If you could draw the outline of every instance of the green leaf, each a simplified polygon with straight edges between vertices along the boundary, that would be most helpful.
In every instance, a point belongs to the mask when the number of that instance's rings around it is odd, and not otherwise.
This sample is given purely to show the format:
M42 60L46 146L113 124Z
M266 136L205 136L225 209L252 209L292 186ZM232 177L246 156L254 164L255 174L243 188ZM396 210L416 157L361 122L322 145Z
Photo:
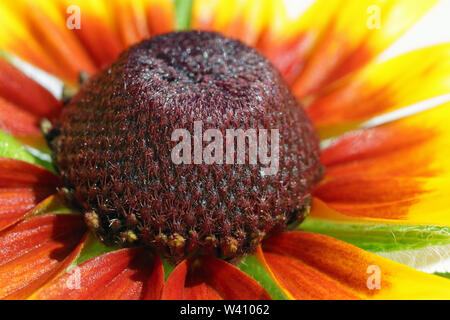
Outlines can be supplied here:
M253 278L257 281L264 287L274 300L288 300L284 294L257 259L254 255L249 255L242 260L239 266L241 270Z
M175 0L175 22L176 26L175 26L177 30L185 30L190 28L191 24L191 20L192 8L193 0Z
M300 230L322 234L339 239L369 251L376 252L385 252L403 250L407 250L424 248L430 246L450 244L450 227L430 226L394 225L366 224L356 224L336 223L312 218L308 218L300 227Z
M49 170L55 172L51 162L45 160L35 155L30 152L31 148L24 145L13 137L2 131L0 131L0 157L4 157L19 160L37 165L42 166Z

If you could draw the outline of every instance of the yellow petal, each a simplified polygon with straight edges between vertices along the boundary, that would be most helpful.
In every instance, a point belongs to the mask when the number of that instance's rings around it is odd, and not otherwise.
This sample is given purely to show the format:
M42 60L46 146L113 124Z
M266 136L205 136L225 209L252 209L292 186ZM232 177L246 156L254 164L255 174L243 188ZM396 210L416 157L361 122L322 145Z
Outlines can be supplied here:
M405 0L386 1L382 0L367 0L340 2L337 7L329 6L329 0L319 0L317 5L325 12L332 10L333 14L325 31L318 41L298 79L293 83L293 89L298 97L304 97L313 93L345 75L361 67L366 64L400 36L430 8L434 5L437 1Z

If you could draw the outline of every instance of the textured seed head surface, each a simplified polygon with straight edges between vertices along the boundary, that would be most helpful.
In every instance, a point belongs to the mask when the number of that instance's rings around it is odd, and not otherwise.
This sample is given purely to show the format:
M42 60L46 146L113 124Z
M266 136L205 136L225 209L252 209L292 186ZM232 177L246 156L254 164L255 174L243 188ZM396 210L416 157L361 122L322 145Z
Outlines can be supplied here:
M303 220L309 209L311 188L321 176L318 142L313 127L277 70L262 55L238 41L229 39L215 33L191 31L166 34L145 41L124 52L113 65L86 83L64 109L47 137L54 154L54 160L65 184L63 194L84 212L87 223L105 243L120 243L124 245L147 245L157 250L175 262L194 254L210 254L226 259L232 259L253 251L264 237L285 230L286 226ZM180 142L171 140L172 131L182 128L194 134L194 121L203 121L203 132L209 129L219 129L225 138L227 129L278 129L280 134L279 169L276 175L261 175L261 168L267 166L260 163L254 164L174 164L171 158L172 149Z

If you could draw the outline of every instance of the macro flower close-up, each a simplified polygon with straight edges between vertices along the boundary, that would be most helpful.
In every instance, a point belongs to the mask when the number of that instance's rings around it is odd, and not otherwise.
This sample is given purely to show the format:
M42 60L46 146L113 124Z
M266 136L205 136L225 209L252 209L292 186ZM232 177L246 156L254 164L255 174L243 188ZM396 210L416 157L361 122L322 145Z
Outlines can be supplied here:
M2 0L0 10L0 299L75 300L383 300L450 299L450 42L432 44L390 56L382 54L441 3L436 0L293 0Z

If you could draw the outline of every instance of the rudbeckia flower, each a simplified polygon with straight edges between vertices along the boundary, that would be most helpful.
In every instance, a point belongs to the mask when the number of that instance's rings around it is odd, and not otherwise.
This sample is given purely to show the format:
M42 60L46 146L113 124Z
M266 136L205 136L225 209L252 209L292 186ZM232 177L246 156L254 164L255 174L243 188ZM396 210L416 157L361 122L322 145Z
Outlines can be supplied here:
M439 258L448 252L450 241L449 103L380 123L370 120L437 96L450 93L450 44L441 44L410 52L382 62L376 57L415 23L436 1L408 0L316 1L300 15L291 13L281 0L200 0L186 1L152 0L85 0L16 0L0 2L0 127L0 298L7 299L444 299L450 298L450 281L444 276L422 272L429 266L394 262L403 254L435 252ZM319 161L324 168L321 180L313 186L309 182L290 180L291 186L306 185L312 202L304 201L298 220L307 219L283 232L246 234L251 240L240 257L233 256L244 243L218 233L202 238L200 230L225 230L234 226L219 225L216 213L200 212L207 217L199 228L195 215L186 240L189 210L181 218L170 205L172 197L169 193L153 198L172 219L171 232L164 233L165 216L155 212L118 213L107 204L118 202L113 193L129 188L134 191L126 197L127 207L140 206L146 194L121 183L122 176L112 176L101 167L70 167L78 153L87 161L112 161L114 155L107 152L94 154L52 143L54 164L47 144L63 131L65 144L76 139L69 134L97 114L86 106L87 113L75 112L86 101L96 101L92 94L100 96L105 118L114 116L106 111L115 103L106 80L108 67L116 61L128 66L130 60L122 60L141 50L139 46L120 58L121 52L145 39L188 27L204 31L215 31L240 42L217 41L232 46L238 54L246 52L247 61L234 61L242 81L239 85L248 88L246 63L262 54L277 68L293 94L306 111L323 143ZM99 190L98 184L68 186L66 181L89 181L90 176L105 177L115 182L111 188ZM183 254L194 238L214 250L198 254ZM286 197L286 189L274 189L283 203L272 200L283 208L298 205L299 199ZM55 130L54 123L66 103L71 125ZM112 210L117 217L84 209L92 204L89 194L96 194L98 211ZM161 228L159 234L151 233L142 221L144 215ZM161 78L175 80L181 71L162 68ZM124 140L118 133L116 144L134 144L146 152L145 142ZM49 92L53 83L64 83L64 98ZM234 84L222 89L245 101L248 91L236 92ZM250 210L264 210L264 199L247 203ZM177 50L185 44L173 42L153 50ZM104 87L82 84L84 92L71 99L82 83L91 83L89 76ZM133 98L136 81L126 82L127 72L121 74ZM247 228L261 224L260 216L250 215ZM161 167L149 163L147 170L163 175ZM74 197L80 212L67 205L68 197ZM211 197L206 186L194 197ZM99 119L85 127L101 131ZM114 230L115 240L113 245L104 243ZM277 217L287 223L287 212L281 212ZM139 245L144 238L155 245ZM199 81L208 81L206 70ZM162 118L161 127L171 125ZM207 50L232 50L218 47ZM111 67L112 73L124 70ZM124 92L116 99L126 99ZM123 132L134 129L124 126Z

